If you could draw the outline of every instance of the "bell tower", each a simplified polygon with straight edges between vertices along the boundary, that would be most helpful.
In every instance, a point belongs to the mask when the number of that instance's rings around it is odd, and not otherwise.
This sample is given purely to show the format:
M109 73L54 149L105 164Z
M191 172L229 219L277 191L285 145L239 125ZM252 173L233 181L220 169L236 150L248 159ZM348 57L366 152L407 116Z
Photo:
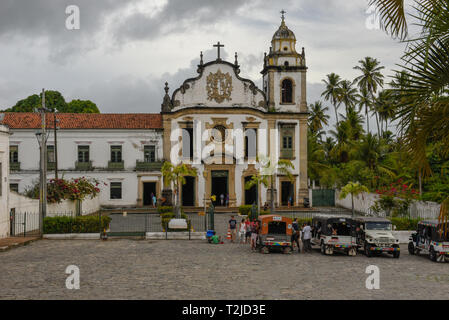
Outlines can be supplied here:
M263 76L263 89L268 101L269 109L284 112L307 112L306 89L306 73L307 71L304 47L300 54L296 50L296 38L294 33L286 26L285 19L285 11L282 10L281 24L277 31L273 35L269 52L264 54L264 66L261 72Z

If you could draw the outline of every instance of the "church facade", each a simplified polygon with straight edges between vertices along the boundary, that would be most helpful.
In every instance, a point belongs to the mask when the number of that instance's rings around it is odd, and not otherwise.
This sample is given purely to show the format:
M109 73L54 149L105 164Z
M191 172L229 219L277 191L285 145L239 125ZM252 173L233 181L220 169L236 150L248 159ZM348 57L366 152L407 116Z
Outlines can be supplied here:
M181 202L184 206L201 207L208 203L213 194L217 197L216 204L220 205L220 196L227 198L229 207L255 203L257 198L262 205L270 200L270 189L262 185L246 190L245 183L261 169L261 159L269 159L273 165L280 159L290 160L293 165L293 180L275 171L275 186L274 191L276 206L301 205L308 196L307 161L307 135L306 62L304 48L299 53L296 49L296 37L283 20L272 38L270 50L265 54L261 72L263 88L258 88L253 81L241 77L237 54L233 62L223 61L220 56L221 43L216 44L218 59L204 63L202 53L196 76L186 80L171 93L167 83L160 114L107 114L91 115L59 114L58 149L58 168L66 177L91 176L110 183L101 187L101 204L107 206L151 206L150 192L161 198L170 197L172 190L163 180L160 170L163 161L169 161L175 164L183 163L197 169L197 176L186 177L186 183L180 191ZM21 192L38 177L39 154L34 132L39 125L38 114L6 114L3 124L9 125L12 134L10 147L11 187ZM120 192L111 190L120 186Z

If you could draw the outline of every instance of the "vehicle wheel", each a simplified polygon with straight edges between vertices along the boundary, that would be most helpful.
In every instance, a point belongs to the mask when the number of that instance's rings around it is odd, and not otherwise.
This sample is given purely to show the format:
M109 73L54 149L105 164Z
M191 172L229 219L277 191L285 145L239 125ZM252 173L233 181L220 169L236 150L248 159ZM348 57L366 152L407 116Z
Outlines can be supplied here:
M286 254L291 254L292 250L292 248L290 247L286 247L283 249L283 253Z
M260 252L264 254L268 254L269 252L269 248L266 246L264 246L260 248Z
M409 242L408 247L408 251L410 255L414 255L415 253L415 247L413 243L414 242Z
M372 255L369 245L366 245L365 243L364 252L367 257L371 257Z
M429 256L430 260L436 262L437 260L437 255L432 246L430 249Z
M393 258L399 258L400 256L400 251L394 251L393 254Z
M325 255L326 255L326 250L324 242L322 242L320 247L321 251L322 254Z

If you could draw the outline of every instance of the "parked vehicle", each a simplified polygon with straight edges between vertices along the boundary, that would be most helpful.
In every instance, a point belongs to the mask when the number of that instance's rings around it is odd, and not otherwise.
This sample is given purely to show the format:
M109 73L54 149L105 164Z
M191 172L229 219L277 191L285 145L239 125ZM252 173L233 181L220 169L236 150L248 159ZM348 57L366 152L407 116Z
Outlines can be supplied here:
M392 254L394 258L399 258L400 252L399 240L394 237L392 233L392 224L388 219L377 217L358 217L354 219L355 225L356 242L357 242L358 249L363 249L364 254L368 257L385 252Z
M292 219L283 216L273 215L260 215L259 218L260 224L259 237L257 245L258 249L263 253L269 253L270 251L279 250L285 253L291 253L292 249L291 234L292 236Z
M409 240L408 250L411 255L423 253L429 255L430 260L435 261L443 261L445 260L449 262L449 232L447 222L445 228L446 232L440 233L440 225L438 220L433 220L429 221L420 221L417 227L417 231L412 234Z
M354 229L354 224L353 220L346 216L340 215L324 216L315 216L312 220L313 231L311 241L312 245L319 246L322 254L327 254L331 255L335 251L345 252L348 255L355 256L357 252L357 246Z

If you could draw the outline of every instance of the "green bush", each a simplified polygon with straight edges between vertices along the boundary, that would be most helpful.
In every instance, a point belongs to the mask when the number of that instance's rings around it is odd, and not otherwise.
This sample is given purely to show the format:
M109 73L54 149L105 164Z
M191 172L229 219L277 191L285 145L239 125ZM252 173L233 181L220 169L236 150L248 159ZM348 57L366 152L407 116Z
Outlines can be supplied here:
M48 217L44 218L44 222L43 229L44 234L52 234L75 233L97 233L101 232L105 229L108 229L111 219L109 216L101 216L101 228L99 222L99 216L87 216L67 217L61 216L63 217Z
M173 213L174 210L172 206L159 206L157 209L157 211L161 216L166 213ZM181 214L184 214L184 211L182 207L181 208Z
M249 214L251 211L252 205L240 205L238 211L239 209L239 214L241 215L245 215L245 216L249 215Z

